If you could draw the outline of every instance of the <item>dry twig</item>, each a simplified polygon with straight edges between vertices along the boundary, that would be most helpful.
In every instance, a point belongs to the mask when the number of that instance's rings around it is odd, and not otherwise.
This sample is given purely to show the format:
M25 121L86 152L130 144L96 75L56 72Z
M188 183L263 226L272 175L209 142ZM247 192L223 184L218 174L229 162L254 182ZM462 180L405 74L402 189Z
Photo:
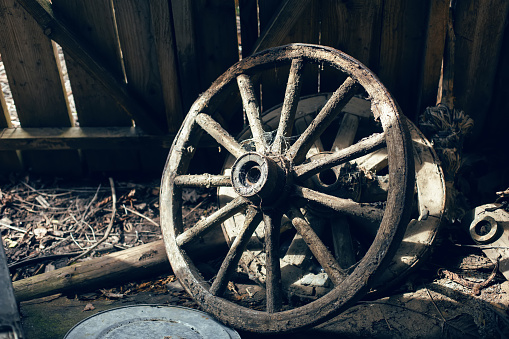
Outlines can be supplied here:
M140 213L133 209L129 208L124 205L123 208L127 211L132 213L147 220L153 224L159 227L160 225L156 222L150 218Z
M113 179L110 176L109 180L111 188L112 196L112 213L108 227L103 237L97 242L81 254L73 259L67 264L70 265L91 252L96 247L107 239L111 231L113 226L116 213L116 201L117 203L115 188Z

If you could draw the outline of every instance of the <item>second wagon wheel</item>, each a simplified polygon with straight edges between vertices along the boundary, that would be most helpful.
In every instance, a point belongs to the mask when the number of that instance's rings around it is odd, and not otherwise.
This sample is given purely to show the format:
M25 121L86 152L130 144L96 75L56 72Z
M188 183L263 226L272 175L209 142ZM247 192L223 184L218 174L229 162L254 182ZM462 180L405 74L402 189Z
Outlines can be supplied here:
M411 220L407 227L403 240L391 262L370 287L373 292L381 293L397 284L424 262L430 254L441 220L445 205L445 183L438 158L429 142L411 121L406 120L412 141L415 167L415 193ZM387 165L387 152L384 148L354 160L344 166L339 166L315 175L309 183L317 191L342 197L348 197L360 203L378 203L386 200L388 175L385 169ZM318 208L311 202L301 207L302 212L317 234L330 248L342 268L352 269L372 240L379 224L370 219L360 218ZM295 303L302 299L314 299L327 293L332 287L327 275L313 257L301 236L292 229L290 220L283 217L281 233L280 250L283 290ZM331 125L330 133L324 133L307 153L308 162L351 145L356 141L380 129L376 124L370 124L372 117L370 102L360 97L353 97ZM259 243L264 237L264 225L260 222L240 260L241 267L255 282L263 286L265 279L265 253ZM331 97L332 93L321 93L300 97L294 121L294 128L297 134L305 129ZM238 214L223 222L224 235L230 244L245 221L244 214ZM262 125L266 131L276 131L282 108L281 104L264 111L262 118ZM217 192L220 207L224 206L237 196L233 187L220 187ZM246 127L237 137L247 148L253 141L250 129ZM229 154L223 166L223 174L230 175L236 158Z
M295 44L267 50L241 60L222 75L194 103L173 143L162 178L160 203L162 228L167 253L174 272L185 289L200 305L203 309L229 325L243 330L266 333L293 330L321 323L346 309L368 292L373 280L395 253L409 220L414 188L414 173L411 143L404 119L392 97L373 73L358 61L339 51L322 46ZM310 180L317 174L325 172L385 146L388 156L389 187L384 209L370 204L360 204L346 197L340 197L314 190ZM284 303L280 263L280 236L282 220L290 220L291 224L334 285L331 291L316 300L300 306ZM343 268L302 213L301 206L311 203L324 211L380 222L376 236L362 258L350 269ZM359 93L370 100L374 118L381 126L381 133L375 133L346 148L316 158L306 159L308 152L329 129L331 123L354 95ZM265 280L266 304L263 310L256 310L236 304L225 291L237 269L241 256L261 220L264 226L263 242L266 276ZM301 77L305 69L316 65L329 67L341 73L345 78L309 125L297 134L292 131L302 84ZM221 227L222 222L236 215L243 215L244 221L230 245L215 276L209 281L205 280L187 251L189 245L200 240L205 234ZM261 111L253 84L257 76L266 69L279 69L290 67L278 128L273 135L264 130L261 120ZM232 201L186 229L182 218L183 190L187 187L225 187L232 186L236 194ZM200 140L211 136L219 145L236 158L230 176L223 175L220 169L215 173L201 173L190 165ZM240 93L252 136L252 144L242 144L229 132L218 108L237 86Z

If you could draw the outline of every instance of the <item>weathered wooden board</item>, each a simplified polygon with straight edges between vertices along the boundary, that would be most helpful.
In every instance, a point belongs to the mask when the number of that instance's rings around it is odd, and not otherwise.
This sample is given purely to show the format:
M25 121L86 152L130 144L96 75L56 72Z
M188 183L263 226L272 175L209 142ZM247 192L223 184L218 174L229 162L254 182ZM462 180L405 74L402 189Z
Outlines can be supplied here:
M273 47L290 42L313 42L310 40L315 40L315 35L317 32L315 24L318 20L314 12L309 10L315 8L310 0L283 0L273 13L271 19L262 25L260 25L260 36L255 45L253 52L261 51L267 48ZM272 11L274 8L274 4L269 5ZM312 19L309 21L303 19L303 18ZM309 26L310 22L313 27Z
M375 72L377 72L379 59L380 47L380 30L382 17L383 1L378 0L372 1L357 0L346 2L320 2L319 12L321 17L320 38L320 44L338 49L352 56L357 59ZM332 72L323 71L320 75L320 87L322 92L331 92L337 89L343 79Z
M111 1L104 0L92 2L86 2L74 0L56 0L52 3L56 14L65 19L70 28L79 35L81 40L94 48L108 70L116 77L122 79L124 78L114 16ZM111 95L105 90L104 85L91 75L64 49L67 65L80 126L86 127L131 126L132 120ZM125 150L115 152L102 151L100 146L98 150L87 150L83 152L83 157L89 171L94 172L129 169L137 170L140 166L136 152Z
M287 0L281 2L280 6L276 8L270 20L265 23L266 27L260 26L261 35L254 48L256 52L267 48L292 43L306 43L319 44L319 19L318 10L320 2L316 1L302 0ZM289 72L289 67L285 68L281 68L276 72L272 70L264 71L260 78L261 90L261 104L264 110L269 109L283 102L285 90ZM301 95L306 95L316 93L318 89L318 77L319 65L305 64L303 69L302 80ZM267 9L263 9L260 3L260 12L264 11L266 13L270 10L274 10L274 4L262 3L269 6Z
M180 86L180 78L178 72L177 52L175 46L173 23L170 6L168 2L150 1L150 8L152 27L159 71L164 104L164 115L163 120L167 120L167 127L169 132L173 134L179 131L185 113L183 109L182 94ZM141 152L142 169L154 172L158 174L162 173L167 155L167 150L160 150L154 149L149 153ZM174 139L167 137L167 141Z
M11 148L7 151L0 151L0 173L6 173L15 172L21 170L21 164L16 151L11 151L15 148ZM0 128L7 128L11 127L11 120L9 114L2 91L0 91Z
M346 2L328 1L322 3L320 9L321 19L321 44L339 49L355 58L374 71L378 68L381 17L383 6L383 1L379 0L373 1L357 0Z
M16 106L20 123L25 127L69 127L74 125L70 114L59 65L56 60L53 45L33 18L15 0L1 0L0 5L0 19L3 29L0 39L0 50L8 77L9 83ZM36 172L75 172L79 172L81 168L77 152L73 151L43 152L30 152L22 153L24 165ZM58 162L59 166L53 166Z
M146 270L160 272L164 269L170 270L162 241L158 241L122 251L106 255L100 258L79 263L56 270L13 282L14 291L17 301L19 302L58 293L65 293L71 291L89 290L93 288L102 287L113 281L123 281L138 276L142 276Z
M421 73L428 22L428 17L430 2L426 1L410 1L390 0L384 2L382 17L382 26L380 46L380 55L379 68L377 72L381 80L397 100L404 114L412 120L417 116L416 103L418 99L419 82Z
M65 128L14 128L0 129L0 151L7 150L39 150L76 149L88 150L92 149L111 150L154 148L159 149L169 149L174 135L156 136L148 134L138 127L67 127Z
M108 66L105 66L95 50L89 46L76 35L59 19L54 15L51 4L48 0L17 0L37 21L40 26L48 37L56 41L76 60L91 74L102 83L105 87L118 102L135 120L137 125L155 134L162 133L160 127L160 123L155 120L150 110L146 109L145 105L137 99L123 77L119 78L114 75L109 71Z
M483 130L489 107L487 103L491 100L494 87L494 82L505 28L508 22L509 2L502 0L481 1L477 0L457 1L454 13L454 26L456 37L455 49L454 94L456 98L455 107L464 111L474 119L474 126L473 137L477 138Z
M120 51L117 39L114 19L111 2L106 0L94 1L95 3L72 0L54 0L52 5L56 15L64 20L75 33L79 35L82 40L94 48L111 73L117 77L123 78ZM131 126L131 119L124 110L120 108L114 99L105 91L104 86L81 67L79 63L66 53L66 49L64 48L65 57L80 125L89 127L110 126Z
M126 81L136 93L147 105L157 118L157 120L166 122L161 127L167 132L165 102L163 96L159 66L157 48L152 27L151 12L149 2L140 0L114 0L113 4L115 9L115 16L118 29L118 36L122 51ZM139 154L140 168L153 165L157 167L161 173L167 151L146 149ZM167 16L166 20L171 19ZM158 161L154 161L157 157Z
M171 16L171 9L167 2L153 1L149 1L152 26L159 70L165 109L165 115L168 125L168 131L175 134L179 129L185 114L183 110L178 69L177 57L174 38L173 19Z
M200 92L200 90L197 85L200 81L198 57L199 50L196 44L193 7L193 1L189 0L182 0L178 1L171 1L171 7L175 32L175 41L178 57L178 68L180 75L180 85L184 112L187 112L194 101Z
M197 49L201 82L200 86L202 91L206 90L214 80L235 63L239 60L238 54L237 35L234 1L226 0L193 0L195 18L194 24L196 35L196 43L199 48ZM183 74L184 77L188 75Z
M258 28L258 6L259 0L258 2L249 0L238 0L239 12L240 35L240 39L239 43L241 48L242 57L246 57L250 55L252 51L254 45L259 35ZM270 1L270 3L277 5L277 1Z
M8 128L12 126L11 120L6 104L3 93L4 92L0 91L0 128Z
M481 133L485 130L490 132L484 135L483 134L482 142L488 145L497 147L500 145L504 145L507 141L507 131L509 124L509 62L506 61L509 60L509 25L505 28L504 39L502 43L502 49L498 64L494 86L493 98L486 116L486 123Z
M436 106L438 86L441 73L442 60L446 36L448 17L449 19L449 5L450 1L446 0L433 0L430 7L429 18L425 48L425 52L422 69L422 74L420 80L420 84L421 88L419 94L420 96L417 103L417 114L421 114L426 107Z

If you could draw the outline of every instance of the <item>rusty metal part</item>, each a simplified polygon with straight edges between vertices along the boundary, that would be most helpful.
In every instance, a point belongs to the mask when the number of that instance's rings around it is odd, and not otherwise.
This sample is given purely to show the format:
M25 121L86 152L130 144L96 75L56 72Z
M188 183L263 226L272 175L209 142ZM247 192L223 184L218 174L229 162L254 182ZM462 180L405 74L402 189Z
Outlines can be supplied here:
M509 280L509 212L503 208L504 204L494 203L476 207L471 213L470 218L471 222L469 226L469 231L472 238L476 243L480 244L481 248L488 258L494 263L500 261L499 266L499 271Z
M345 310L369 291L373 277L388 265L402 238L410 215L414 185L414 169L411 143L405 121L392 97L373 73L355 59L337 50L317 45L294 44L266 50L242 60L225 72L192 106L172 146L162 178L160 203L162 230L167 251L173 270L186 290L200 305L203 309L229 325L248 331L270 333L293 330L318 324ZM279 258L281 230L291 226L283 214L293 218L296 231L315 253L328 249L311 225L317 224L305 220L298 211L302 202L313 194L297 187L306 188L306 180L300 180L294 169L303 164L309 151L320 148L319 139L352 97L361 87L371 99L371 109L374 119L380 123L387 150L390 180L385 210L375 237L362 259L342 278L333 279L334 286L329 293L303 306L284 305L283 274ZM241 162L247 151L239 149L240 141L231 139L231 134L212 118L214 114L212 100L224 96L224 92L234 88L237 83L249 122L257 159L250 165L238 164L227 174L232 176L233 200L188 230L184 230L182 218L182 187L175 183L186 181L190 163L203 131L209 135ZM266 278L266 311L253 310L234 303L223 294L225 282L229 280L233 271L229 267L235 265L242 249L251 238L256 218L246 217L253 209L262 215ZM300 68L325 64L345 74L347 78L322 108L317 116L293 142L287 144L292 128L288 125L298 117L296 110L299 100L298 86ZM198 239L201 235L215 227L220 227L225 218L242 216L245 221L235 236L229 239L235 249L223 261L218 283L206 281L185 251L185 244ZM281 145L272 146L265 137L260 109L253 91L255 74L265 69L272 69L290 65L290 75L283 104L285 117L281 120L282 126L278 127ZM298 191L305 192L303 200L298 198L257 202L254 198L270 181L282 188L282 196ZM338 272L339 265L331 253L320 253L316 259L326 272ZM324 157L322 171L341 165L335 152ZM341 199L330 196L340 209ZM268 170L270 161L275 163L276 171ZM269 192L273 195L279 194L279 190L271 188ZM305 174L315 169L312 167L301 172ZM346 209L353 204L343 204ZM197 187L204 181L197 180ZM267 163L267 173L263 170ZM262 189L258 190L259 181Z

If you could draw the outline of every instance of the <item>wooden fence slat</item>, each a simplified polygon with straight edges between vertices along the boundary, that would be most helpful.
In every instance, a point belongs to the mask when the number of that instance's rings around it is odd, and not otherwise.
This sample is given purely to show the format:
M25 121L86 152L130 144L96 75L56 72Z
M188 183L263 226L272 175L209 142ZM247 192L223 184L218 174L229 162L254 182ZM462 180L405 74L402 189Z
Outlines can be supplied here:
M430 2L426 1L396 0L384 0L379 69L378 74L381 80L396 99L402 109L403 113L412 120L417 116L416 105L418 98L419 81L421 77L421 73L428 22L428 17L425 13L429 13Z
M193 0L180 0L178 1L171 1L171 7L175 32L175 39L178 56L178 68L181 82L180 82L182 97L184 112L188 111L192 104L196 99L200 91L197 84L201 83L199 70L198 55L198 51L195 42Z
M273 14L266 27L260 27L262 34L255 44L254 51L259 51L271 47L293 43L306 43L319 44L319 22L318 9L321 1L301 0L284 0ZM268 70L263 72L260 81L262 88L262 104L264 111L283 102L284 96L289 70L289 66L276 70ZM301 95L313 94L317 92L319 66L307 64L303 67ZM268 11L260 7L260 11ZM273 5L269 5L272 10Z
M258 0L258 19L260 27L260 33L266 30L270 23L276 12L282 5L285 0Z
M5 173L16 172L21 170L21 164L17 152L12 150L17 148L10 148L6 151L0 151L0 173ZM8 128L12 127L10 116L5 102L4 96L2 91L0 89L0 128Z
M52 6L56 14L65 20L72 29L80 35L80 39L95 49L111 73L118 78L123 78L123 72L121 62L120 52L111 2L107 0L103 0L91 2L75 0L53 0ZM70 56L64 47L65 57L79 121L81 126L128 126L132 125L130 117L105 90L103 85L93 77L76 61Z
M426 107L430 107L437 104L437 94L441 72L442 58L444 54L444 50L447 28L447 24L449 16L449 6L450 0L433 0L430 7L428 27L426 42L425 47L425 52L420 83L421 88L419 92L420 97L416 104L418 114L422 113Z
M314 30L309 30L305 23L317 21L315 17L309 12L303 17L311 21L299 20L303 18L302 14L305 10L310 8L311 0L284 0L275 12L265 28L261 32L260 36L254 46L253 53L288 42L314 42L314 36L317 32ZM294 28L296 22L301 23ZM292 35L292 28L295 29ZM299 31L304 34L298 34Z
M493 98L486 117L486 123L482 131L490 131L483 136L483 142L490 145L493 149L497 149L500 145L503 148L507 143L507 131L509 124L509 62L506 61L509 60L509 24L505 30L501 52L496 73ZM500 154L507 154L504 149ZM499 184L507 184L507 182L503 183ZM499 190L505 189L504 187Z
M250 55L254 45L258 37L258 6L257 1L247 0L238 0L240 25L240 30L241 38L240 42L242 49L242 57L246 57ZM271 1L271 3L277 3L277 1Z
M154 1L149 1L150 7L151 18L158 63L164 103L166 119L168 123L168 129L170 133L176 133L179 129L184 117L182 102L182 94L180 90L180 79L178 73L178 65L174 37L173 20L168 2Z
M166 112L162 89L160 71L158 63L158 48L153 30L150 4L144 0L113 0L120 42L122 50L127 81L145 101L150 104L150 109L158 116L159 120L166 120ZM146 149L140 153L141 164L145 170L151 170L161 173L163 169L167 151ZM167 16L166 20L171 19Z
M354 57L376 73L378 68L379 55L380 51L380 35L382 7L382 0L367 1L363 0L355 0L347 2L320 2L319 14L321 17L321 25L320 29L321 35L320 43L340 50ZM343 79L343 77L338 77L338 74L326 68L320 75L320 87L322 92L330 92L335 91Z
M69 127L73 124L68 105L58 63L55 58L54 47L52 43L45 35L33 18L14 0L0 0L0 17L3 29L0 39L0 48L5 68L21 125L25 127ZM79 159L77 151L53 151L37 152L27 151L22 154L25 166L36 172L72 172L76 173L80 171Z
M454 10L454 28L456 37L455 50L454 93L456 98L455 107L465 111L474 121L473 139L477 138L483 129L489 106L487 104L491 99L493 93L497 62L498 62L509 11L509 2L504 0L492 0L486 1L470 0L468 1L458 1Z
M115 14L127 81L137 94L141 96L148 105L151 110L159 117L164 117L164 102L161 88L161 84L156 49L154 42L154 36L151 29L150 8L147 1L139 0L113 0Z
M0 128L10 128L12 125L11 120L8 109L7 108L4 96L2 91L0 89Z
M154 134L161 133L161 122L157 121L151 113L133 92L125 83L123 78L119 79L113 75L96 55L96 51L82 41L58 19L54 15L50 3L46 0L17 0L37 21L48 37L58 42L67 52L71 56L77 61L90 73L105 86L105 87L118 102L133 118L139 126Z
M194 30L196 34L196 40L199 66L201 77L200 92L206 90L211 84L211 83L231 66L239 60L238 53L236 21L235 10L235 3L231 0L193 0L195 18L199 18L199 20L194 20Z
M194 101L198 98L199 94L207 89L215 79L238 60L238 52L234 1L230 0L196 1L181 0L171 1L176 45L178 54L179 72L181 83L181 90L183 97L184 111L187 112ZM217 119L224 118L225 124L230 124L237 115L240 107L240 95L232 91L230 96L221 102L225 104L217 110L209 111L210 115L216 113L223 115Z
M352 56L367 66L367 67L376 72L378 67L380 35L381 15L383 6L381 0L369 1L359 0L345 2L327 1L321 3L320 13L321 17L321 44L338 49Z
M91 2L78 0L53 0L52 5L56 14L65 19L74 32L78 33L81 40L96 50L102 61L108 68L112 75L119 79L124 78L113 9L110 0L103 0ZM80 126L85 127L128 126L132 125L131 119L112 96L106 91L104 85L83 68L81 64L68 54L68 50L64 48L65 56ZM113 151L102 150L100 146L98 150L83 150L82 155L89 172L133 170L139 169L138 155L136 151L124 150Z
M0 13L4 29L0 37L0 50L8 77L11 90L15 102L20 123L26 127L52 127L56 126L63 127L72 125L72 119L70 115L63 85L54 55L52 43L44 34L38 25L28 13L14 0L1 0L2 9Z

